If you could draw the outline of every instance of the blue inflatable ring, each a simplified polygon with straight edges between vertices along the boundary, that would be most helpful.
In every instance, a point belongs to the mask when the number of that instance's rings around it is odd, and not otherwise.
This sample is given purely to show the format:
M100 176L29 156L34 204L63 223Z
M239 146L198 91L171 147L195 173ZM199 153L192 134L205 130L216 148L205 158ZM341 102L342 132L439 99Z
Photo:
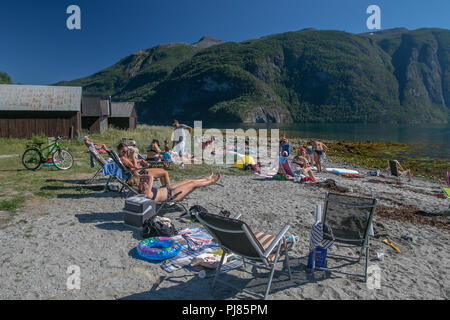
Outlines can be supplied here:
M170 238L166 237L152 237L144 240L140 242L137 248L138 254L144 258L153 261L160 261L174 257L181 251L181 245L176 242Z

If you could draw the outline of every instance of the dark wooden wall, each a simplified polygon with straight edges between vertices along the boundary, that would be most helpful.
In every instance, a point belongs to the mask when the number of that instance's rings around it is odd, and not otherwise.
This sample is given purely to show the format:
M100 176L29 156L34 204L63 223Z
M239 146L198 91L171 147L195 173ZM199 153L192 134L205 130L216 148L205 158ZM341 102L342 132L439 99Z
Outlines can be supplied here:
M115 118L110 118L108 119L109 123L109 125L115 128L120 129L130 129L130 123L129 119L131 118L119 117L113 117Z
M90 133L100 133L100 117L86 117L82 116L82 128L83 130L87 130Z
M80 112L34 112L32 111L28 112L0 111L0 137L13 138L30 138L34 135L44 134L45 136L54 137L61 135L68 138L79 136L81 132L81 116Z

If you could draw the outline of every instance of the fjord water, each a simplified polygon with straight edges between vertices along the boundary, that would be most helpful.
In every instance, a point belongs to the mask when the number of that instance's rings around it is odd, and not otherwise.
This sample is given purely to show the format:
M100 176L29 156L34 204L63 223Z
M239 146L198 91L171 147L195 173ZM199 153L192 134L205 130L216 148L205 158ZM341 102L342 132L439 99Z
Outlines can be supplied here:
M231 124L207 123L203 123L203 128L234 129L241 128L245 130L249 128L262 129L279 129L280 133L285 132L288 138L312 138L330 140L336 140L382 142L396 142L412 144L416 144L421 147L421 154L428 157L450 159L450 124L371 124L349 123L340 124L336 123L301 123L285 125L269 124L241 124L235 123Z

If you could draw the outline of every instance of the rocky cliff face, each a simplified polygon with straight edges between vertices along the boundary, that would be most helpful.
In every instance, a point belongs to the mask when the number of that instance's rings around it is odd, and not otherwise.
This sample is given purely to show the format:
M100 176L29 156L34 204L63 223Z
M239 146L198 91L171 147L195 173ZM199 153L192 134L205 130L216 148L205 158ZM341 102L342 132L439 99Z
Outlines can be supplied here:
M190 120L204 120L253 123L328 122L448 122L450 101L450 31L439 29L422 29L411 31L404 29L395 29L359 35L336 31L305 30L274 35L239 43L225 42L206 36L193 45L181 44L164 45L138 52L123 59L117 64L90 77L59 83L65 85L81 85L88 94L109 94L118 100L130 100L138 102L140 121L147 122L165 120L174 117Z
M450 107L450 76L450 61L449 57L450 51L450 33L448 30L430 29L420 29L415 31L409 32L403 29L395 34L375 34L373 37L378 44L392 57L392 64L395 70L394 74L398 82L399 88L399 96L400 104L408 110L417 114L417 120L433 121L436 118L448 116L448 111Z

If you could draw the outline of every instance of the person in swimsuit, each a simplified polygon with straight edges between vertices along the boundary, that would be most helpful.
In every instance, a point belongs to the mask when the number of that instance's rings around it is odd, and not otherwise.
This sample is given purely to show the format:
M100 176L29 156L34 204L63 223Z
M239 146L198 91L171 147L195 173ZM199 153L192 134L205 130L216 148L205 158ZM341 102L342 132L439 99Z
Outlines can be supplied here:
M308 162L306 158L306 149L302 147L302 148L299 149L299 154L294 157L293 162L296 166L306 174L307 174L315 180L315 177Z
M314 160L315 163L317 167L317 172L321 172L322 171L321 160L322 155L328 150L328 148L322 141L318 140L317 140L313 142Z
M162 157L163 157L161 153L160 145L158 140L154 139L147 150L147 160L156 162L161 161Z
M154 178L160 179L161 184L169 186L170 184L170 180L168 172L166 170L159 168L145 168L149 164L144 161L140 165L134 156L134 152L131 148L130 150L127 145L121 142L117 148L120 159L123 165L130 169L137 175L141 175L140 172L146 172L142 174L150 175Z
M408 177L408 180L410 183L412 175L410 169L406 170L403 168L398 160L394 160L397 166L398 171L400 175L405 175L405 173Z
M134 186L139 185L139 193L146 195L146 197L153 200L158 203L164 202L168 199L175 201L181 200L185 197L196 188L206 186L215 183L220 179L221 175L220 174L214 175L212 172L210 175L204 178L200 179L186 179L171 185L169 188L168 186L157 188L153 187L153 177L149 175L133 176L129 181L130 185Z
M313 150L312 145L310 145L306 147L306 158L310 165L314 165L314 154Z
M291 148L287 138L286 137L284 133L281 137L279 147L279 153L282 154L283 152L287 152L288 156L290 153Z
M105 144L99 143L95 143L91 141L90 140L88 136L84 136L82 139L87 147L93 147L98 150L101 150L108 151L108 149Z

